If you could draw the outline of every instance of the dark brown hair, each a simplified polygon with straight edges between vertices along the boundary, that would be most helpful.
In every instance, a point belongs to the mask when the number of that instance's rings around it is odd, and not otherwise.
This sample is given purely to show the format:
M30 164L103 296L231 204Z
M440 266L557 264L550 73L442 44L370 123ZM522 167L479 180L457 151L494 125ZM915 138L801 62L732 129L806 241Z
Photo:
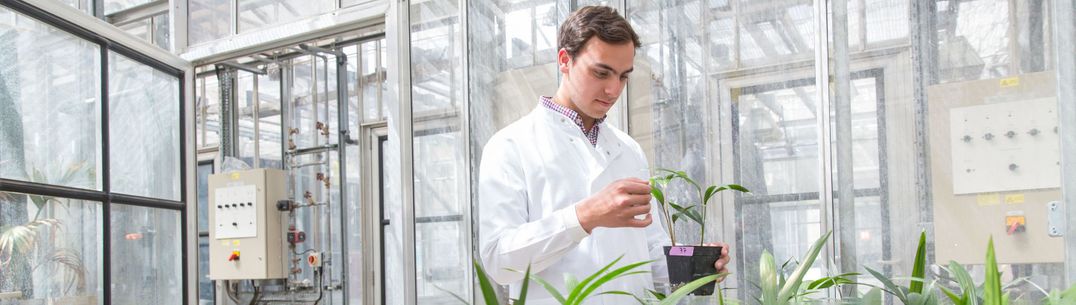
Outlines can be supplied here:
M612 8L604 6L587 6L579 9L569 15L559 28L558 37L558 49L565 49L570 57L574 58L582 49L589 39L596 36L604 42L611 44L633 43L634 47L638 48L641 44L637 35L629 23Z

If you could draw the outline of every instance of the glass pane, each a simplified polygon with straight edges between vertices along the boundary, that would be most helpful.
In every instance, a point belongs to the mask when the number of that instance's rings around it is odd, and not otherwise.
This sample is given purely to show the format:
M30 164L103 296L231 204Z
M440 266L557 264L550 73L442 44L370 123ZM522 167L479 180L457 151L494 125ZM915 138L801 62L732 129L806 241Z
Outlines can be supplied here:
M237 95L236 104L238 123L237 153L240 160L253 167L255 166L255 149L254 111L255 96L254 89L254 78L252 73L241 71L237 71L236 86Z
M300 19L305 17L327 12L335 8L336 0L316 0L300 3L287 0L238 0L239 24L239 33L247 32L268 26L280 24Z
M455 298L444 291L452 291L467 299L469 286L470 256L468 241L469 234L464 223L470 217L464 217L464 204L468 204L464 182L466 178L464 165L463 142L458 131L439 132L433 131L422 131L417 134L437 133L415 136L414 141L414 162L415 178L414 191L416 210L416 251L418 255L417 267L418 275L417 279L419 302L423 304L455 304ZM447 127L457 130L457 127Z
M177 78L118 54L109 52L109 123L112 191L128 194L174 200L180 199L180 163L179 82Z
M215 287L213 283L209 278L209 265L208 261L209 251L209 240L208 236L198 237L198 288L198 305L215 305Z
M382 109L383 101L380 96L388 92L387 80L385 75L387 60L381 56L385 41L384 39L379 39L361 43L360 47L361 51L361 74L358 80L362 96L364 121L375 121L382 120L386 114Z
M182 280L181 265L181 246L180 215L179 211L131 206L120 204L112 204L110 211L111 241L111 292L112 304L147 304L180 305L182 300L182 291L185 284Z
M142 40L152 43L151 36L150 26L152 19L144 19L136 21L130 23L119 26L119 28L125 32Z
M193 45L214 40L228 36L231 32L232 26L235 22L231 13L234 7L231 0L188 0L188 41L190 45Z
M100 98L101 94L99 46L30 18L0 6L0 127L0 178L11 179L72 187L100 190L99 173L101 167L100 144Z
M166 50L171 50L171 40L169 22L169 14L163 14L153 17L153 44Z
M219 103L220 90L216 75L208 75L203 77L198 78L197 103L196 112L198 117L196 129L197 129L198 144L199 148L208 147L215 147L219 145L219 134L221 126L220 121L220 101Z
M471 127L474 138L472 142L482 145L497 131L535 108L539 95L554 95L558 84L558 73L555 65L556 51L556 30L560 23L557 8L563 9L555 0L544 0L524 2L504 0L468 1L470 50L468 49L470 78ZM479 158L476 153L471 162L478 162ZM481 145L473 151L481 152Z
M464 215L464 204L469 203L465 183L468 178L464 165L464 146L467 142L460 138L461 117L455 115L462 99L462 56L463 42L457 41L462 28L458 16L460 0L437 0L411 3L412 87L412 117L416 126L424 126L414 131L413 145L416 258L417 302L424 304L458 304L452 292L465 299L470 299L470 233L462 221L471 217ZM434 120L427 117L439 113L450 113L449 118Z
M196 182L197 180L198 212L197 227L199 232L208 232L208 176L214 173L214 166L213 162L198 163Z
M4 303L22 304L103 304L103 264L101 240L102 217L100 204L95 202L17 193L0 192L0 244L4 245L0 251L0 289L5 294Z
M437 112L447 112L457 108L462 97L460 88L462 81L461 47L462 43L458 41L460 26L458 22L458 1L427 1L412 4L411 10L412 84L412 108L414 113L421 115Z
M282 148L282 140L280 86L279 75L272 75L277 73L270 69L269 75L259 75L256 77L258 84L257 97L258 95L258 111L255 116L259 122L259 154L261 168L283 168Z
M110 14L134 7L140 5L152 2L152 0L99 0L104 2L104 12L106 15Z
M386 137L382 137L377 141L379 156L379 170L380 204L382 215L381 237L382 243L382 252L380 265L383 277L380 282L384 283L385 290L382 297L386 304L404 304L404 264L402 260L403 254L403 228L404 220L402 216L403 209L400 186L400 177L399 172L400 162L398 144Z

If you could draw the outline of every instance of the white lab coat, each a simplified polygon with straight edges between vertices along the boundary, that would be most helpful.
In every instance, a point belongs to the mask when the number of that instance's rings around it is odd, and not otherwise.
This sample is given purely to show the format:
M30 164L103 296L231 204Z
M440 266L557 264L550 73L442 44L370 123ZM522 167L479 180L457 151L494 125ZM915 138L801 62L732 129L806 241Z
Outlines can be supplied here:
M658 205L652 204L653 223L645 228L594 228L589 236L581 227L575 212L575 204L617 180L630 177L645 178L646 159L639 145L625 133L607 124L602 124L596 147L592 146L578 126L561 114L540 105L529 114L495 134L485 146L480 167L479 185L480 247L482 264L493 280L510 287L510 298L516 298L519 294L523 271L530 265L533 274L551 283L566 295L564 281L566 273L581 281L623 254L618 266L653 259L658 261L637 269L652 273L628 276L604 285L596 292L618 290L644 296L647 289L653 289L653 281L668 282L668 275L662 247L671 244L662 226ZM534 281L530 283L527 304L556 304L556 300ZM586 304L628 304L636 302L628 296L606 295L588 298Z

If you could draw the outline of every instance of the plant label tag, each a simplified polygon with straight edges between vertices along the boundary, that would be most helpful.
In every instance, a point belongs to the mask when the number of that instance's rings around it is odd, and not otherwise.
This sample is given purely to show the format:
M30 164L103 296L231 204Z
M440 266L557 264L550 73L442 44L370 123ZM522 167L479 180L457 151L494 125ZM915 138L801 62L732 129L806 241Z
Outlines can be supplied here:
M694 247L671 247L669 251L669 255L672 256L692 256L693 254Z

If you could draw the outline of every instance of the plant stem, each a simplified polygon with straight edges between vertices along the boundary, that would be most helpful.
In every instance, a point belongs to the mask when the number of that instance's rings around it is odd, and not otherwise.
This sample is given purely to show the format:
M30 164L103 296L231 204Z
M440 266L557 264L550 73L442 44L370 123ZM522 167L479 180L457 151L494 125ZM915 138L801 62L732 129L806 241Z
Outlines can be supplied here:
M663 203L664 217L669 230L668 233L669 234L672 245L672 246L676 246L675 233L674 235L673 226L669 212L668 204Z

